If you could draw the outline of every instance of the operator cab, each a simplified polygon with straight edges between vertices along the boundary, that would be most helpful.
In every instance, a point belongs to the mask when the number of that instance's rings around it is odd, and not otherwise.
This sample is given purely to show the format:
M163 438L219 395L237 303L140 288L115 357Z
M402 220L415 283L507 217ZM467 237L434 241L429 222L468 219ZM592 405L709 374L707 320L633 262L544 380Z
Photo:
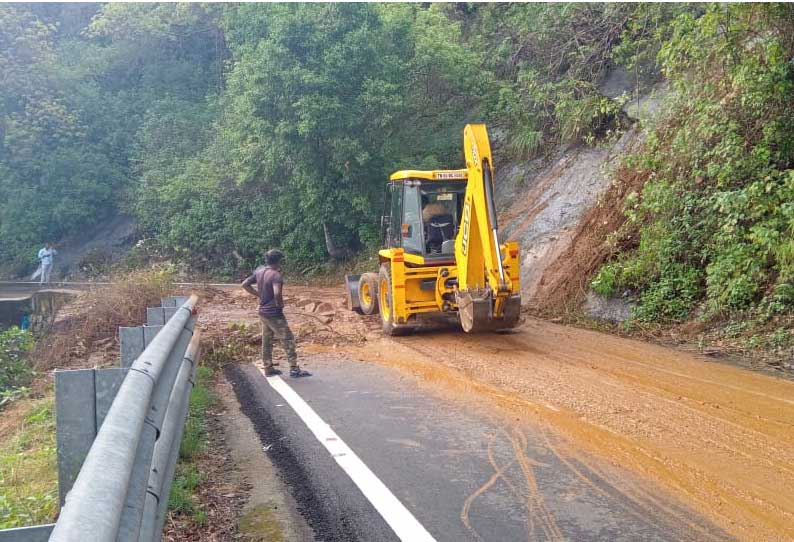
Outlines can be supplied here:
M383 225L384 248L403 248L407 254L413 254L435 263L442 261L454 261L454 245L461 219L466 188L467 172L463 170L450 170L446 171L401 171L392 175L386 191Z

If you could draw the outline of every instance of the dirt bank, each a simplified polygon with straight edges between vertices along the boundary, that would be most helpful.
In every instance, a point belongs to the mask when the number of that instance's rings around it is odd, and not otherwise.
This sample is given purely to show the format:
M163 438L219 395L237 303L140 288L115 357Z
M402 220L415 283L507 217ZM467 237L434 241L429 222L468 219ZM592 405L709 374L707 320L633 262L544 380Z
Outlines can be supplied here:
M289 315L305 355L316 350L341 349L362 360L399 367L462 397L471 394L489 398L496 408L541 423L569 444L558 450L559 456L585 462L591 453L653 480L705 514L729 532L744 540L794 540L794 383L724 365L710 359L648 344L529 318L514 334L469 336L455 331L427 333L394 339L380 337L377 320L358 316L342 310L342 289L291 289ZM221 293L202 305L202 325L227 326L239 318L248 325L249 356L256 357L255 300L242 294ZM656 496L625 482L623 491L651 510L661 506ZM609 480L621 488L621 480Z

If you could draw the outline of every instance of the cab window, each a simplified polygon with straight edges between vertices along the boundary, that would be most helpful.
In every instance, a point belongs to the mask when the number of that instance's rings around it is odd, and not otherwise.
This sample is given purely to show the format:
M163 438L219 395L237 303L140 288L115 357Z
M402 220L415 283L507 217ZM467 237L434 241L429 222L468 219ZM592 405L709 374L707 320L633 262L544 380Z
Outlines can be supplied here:
M402 220L403 187L402 183L391 183L388 188L391 201L389 221L387 232L387 237L386 242L387 246L397 248L402 246L401 228Z
M403 218L401 226L402 245L406 252L423 255L423 241L422 236L423 232L421 214L420 189L418 183L405 182L403 205Z
M449 242L454 242L459 226L465 194L465 185L459 184L435 184L422 186L422 216L426 255L448 254L452 253L452 246Z

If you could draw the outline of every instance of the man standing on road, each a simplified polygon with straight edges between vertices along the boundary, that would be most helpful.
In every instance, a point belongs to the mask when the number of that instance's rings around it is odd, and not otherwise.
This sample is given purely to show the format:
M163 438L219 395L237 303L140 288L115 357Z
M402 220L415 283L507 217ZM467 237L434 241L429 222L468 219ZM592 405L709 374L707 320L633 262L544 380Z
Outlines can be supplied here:
M40 275L40 284L49 283L51 276L54 260L54 256L58 254L52 243L46 243L44 248L40 249L38 253L38 258L40 261L41 268Z
M283 312L284 303L283 298L283 281L281 271L281 264L284 257L283 253L277 249L271 249L265 255L266 265L258 267L253 274L244 280L241 286L245 291L259 298L259 306L258 313L261 321L262 335L262 356L266 376L273 376L281 373L273 366L272 351L274 337L280 341L286 353L290 368L290 376L294 378L312 375L308 372L300 369L297 362L297 355L294 337L289 327ZM256 283L256 290L251 286Z

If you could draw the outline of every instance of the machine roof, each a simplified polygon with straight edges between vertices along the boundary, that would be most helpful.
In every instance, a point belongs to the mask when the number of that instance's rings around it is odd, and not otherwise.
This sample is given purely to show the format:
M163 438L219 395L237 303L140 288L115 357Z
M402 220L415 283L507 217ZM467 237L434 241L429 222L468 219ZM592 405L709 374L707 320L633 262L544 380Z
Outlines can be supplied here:
M419 179L445 181L463 181L467 180L467 169L459 169L457 170L403 170L393 173L390 177L390 181L396 181L410 179Z

